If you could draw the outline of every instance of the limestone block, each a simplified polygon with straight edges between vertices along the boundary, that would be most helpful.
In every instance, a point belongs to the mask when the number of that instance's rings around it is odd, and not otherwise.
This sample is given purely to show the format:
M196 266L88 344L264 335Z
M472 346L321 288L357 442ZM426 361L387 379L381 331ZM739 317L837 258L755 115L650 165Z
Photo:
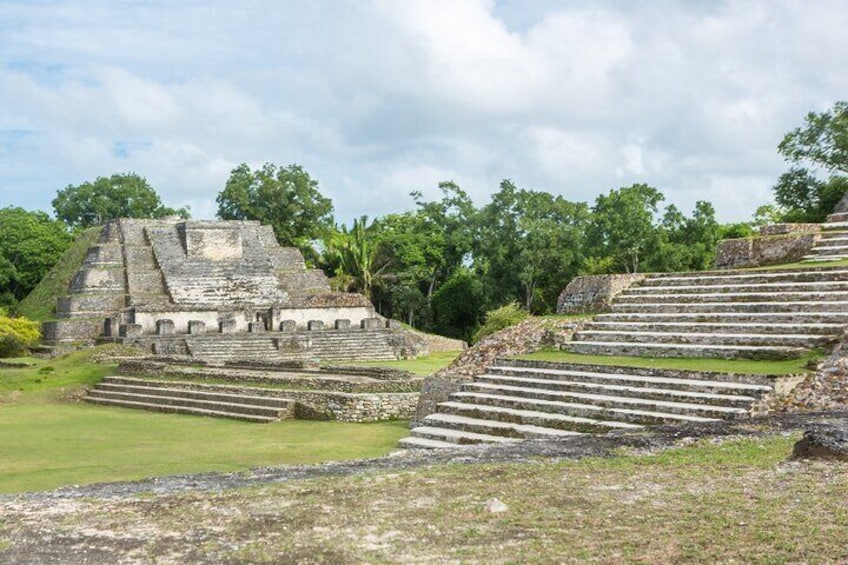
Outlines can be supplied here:
M119 328L119 336L127 338L135 338L143 336L143 327L139 324L122 324Z
M161 319L156 321L156 335L164 336L165 335L171 335L175 334L175 326L173 320L167 319Z
M360 324L362 329L370 330L371 329L380 329L384 327L384 323L382 318L372 317L363 319Z
M201 335L206 333L206 325L204 321L198 320L190 320L188 323L188 333L194 335Z
M74 276L71 282L70 289L73 293L92 292L107 290L123 291L124 287L124 273L123 269L117 268L106 269L96 268L91 269L80 269Z
M351 328L351 321L348 319L338 319L334 321L334 326L336 330L347 330Z
M292 332L296 331L297 327L297 322L294 320L282 320L279 325L280 331L285 332Z
M758 237L722 240L718 243L716 251L715 267L720 269L763 266L795 262L801 260L813 247L820 236L819 232L811 232L795 232Z
M310 320L307 324L307 329L310 331L319 331L324 329L324 325L323 321L317 320Z
M225 334L236 333L237 329L237 324L236 320L232 319L225 320L221 320L219 323L219 333Z
M248 325L248 331L251 333L260 333L265 331L265 325L263 321L258 321L256 322L250 322Z
M386 322L386 328L393 329L399 329L403 327L401 322L397 320L391 319L387 319Z
M640 282L645 278L645 274L618 274L612 275L581 276L573 278L559 296L557 306L557 313L562 314L594 313L608 311L614 298L621 292L635 283Z

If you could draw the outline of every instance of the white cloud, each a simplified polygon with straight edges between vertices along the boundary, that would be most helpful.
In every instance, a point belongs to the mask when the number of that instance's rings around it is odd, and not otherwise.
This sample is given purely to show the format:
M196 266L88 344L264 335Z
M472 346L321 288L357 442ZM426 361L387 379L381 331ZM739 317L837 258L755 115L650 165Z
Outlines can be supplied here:
M191 204L196 216L210 217L231 168L241 162L302 163L334 200L340 219L411 207L408 191L419 188L437 198L437 181L454 179L482 205L504 177L520 186L562 193L568 198L590 201L612 188L637 182L653 183L684 210L698 199L710 199L724 221L744 219L769 198L769 186L785 168L775 149L784 132L800 124L807 111L825 109L848 92L848 12L840 0L810 2L735 0L718 3L517 2L422 0L343 3L303 1L89 2L84 9L61 0L47 4L0 2L0 203L46 208L58 188L117 171L133 170L146 176L170 205Z

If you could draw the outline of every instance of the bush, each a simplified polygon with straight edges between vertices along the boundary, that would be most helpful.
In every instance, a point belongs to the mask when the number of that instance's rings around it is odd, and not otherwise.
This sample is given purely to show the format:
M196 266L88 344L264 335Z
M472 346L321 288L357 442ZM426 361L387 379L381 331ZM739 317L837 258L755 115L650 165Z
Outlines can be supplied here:
M0 308L0 358L16 356L25 352L39 341L40 337L40 328L38 323L24 318L17 318L9 317L4 309Z
M515 325L528 318L531 315L516 302L512 302L499 308L487 312L485 316L485 323L473 334L473 341L476 343L485 337L508 327Z

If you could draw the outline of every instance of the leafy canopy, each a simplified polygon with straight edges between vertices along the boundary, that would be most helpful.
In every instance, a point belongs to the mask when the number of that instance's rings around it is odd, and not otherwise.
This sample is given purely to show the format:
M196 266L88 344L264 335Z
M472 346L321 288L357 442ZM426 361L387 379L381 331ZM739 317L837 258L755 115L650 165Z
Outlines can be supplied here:
M37 284L70 245L72 238L63 223L52 219L44 212L27 210L17 207L7 207L0 210L0 304L11 305L25 297Z
M93 182L86 182L76 186L70 185L59 191L52 203L56 217L74 229L100 225L116 218L159 218L175 215L185 218L189 217L188 208L173 209L163 205L158 194L149 184L145 178L133 173L114 174L110 177L99 177Z
M283 168L268 162L263 167L254 171L245 163L233 169L224 189L216 198L218 205L218 218L225 220L257 220L272 227L280 245L300 248L309 261L315 261L317 256L312 243L321 240L334 229L332 201L320 193L318 184L303 167L293 164Z

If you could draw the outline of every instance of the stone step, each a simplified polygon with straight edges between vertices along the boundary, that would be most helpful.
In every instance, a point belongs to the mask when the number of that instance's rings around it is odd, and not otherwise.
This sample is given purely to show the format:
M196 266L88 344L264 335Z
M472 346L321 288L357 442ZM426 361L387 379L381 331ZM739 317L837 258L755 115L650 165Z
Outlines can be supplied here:
M457 444L455 443L414 436L409 436L399 441L399 447L406 449L428 449L451 448L456 448Z
M711 271L688 274L682 273L665 274L661 273L653 274L640 283L640 286L699 285L751 283L770 282L796 282L827 281L836 280L841 281L848 280L848 270L843 267L820 267L816 268L784 270L752 271Z
M448 429L495 436L517 440L524 439L541 439L555 437L572 437L584 434L569 429L556 428L491 419L471 417L448 413L436 412L425 417L424 426L432 428ZM631 424L623 424L619 422L613 422L609 428L622 429L638 429L642 426Z
M273 396L262 396L254 394L235 393L222 391L227 385L218 385L200 384L184 381L152 381L146 382L142 379L136 379L117 377L107 377L97 385L95 390L122 393L145 394L151 396L177 397L191 399L269 407L279 410L293 410L294 404L290 399ZM258 387L253 387L257 392L263 390L272 395L276 395L280 392L272 389L262 389Z
M585 325L583 329L589 331L635 332L644 330L658 332L745 334L781 334L785 333L822 335L829 334L837 334L841 332L843 325L833 323L827 324L815 323L744 323L722 322L663 322L617 321L594 321Z
M848 212L837 212L828 215L825 223L848 222Z
M171 396L153 393L127 392L115 392L105 389L95 388L90 390L85 398L86 400L99 399L137 403L155 404L193 409L197 409L270 418L278 420L288 415L291 411L290 407L282 408L250 404L233 399L229 401L223 400L205 400L184 396L178 393Z
M829 291L825 292L805 291L781 291L767 292L728 292L698 293L632 293L619 295L616 299L616 304L663 304L668 302L677 303L744 303L781 302L798 302L802 301L819 302L840 302L848 304L848 291Z
M712 312L696 312L692 313L680 312L668 312L606 313L595 316L594 320L599 323L643 323L647 324L662 323L725 323L742 324L746 323L757 324L791 324L838 326L843 327L848 324L848 311L844 312Z
M279 420L279 418L238 413L216 410L195 408L138 401L131 401L94 397L86 397L85 401L94 404L125 408L140 409L169 413L176 413L212 417L227 418L258 423L271 423Z
M515 409L566 414L597 419L601 418L609 420L623 421L645 425L677 421L679 415L723 419L743 417L749 413L743 408L714 405L657 400L635 397L549 391L547 395L538 390L524 389L510 393L458 391L450 396L451 400L465 403ZM651 414L650 419L645 419L645 414Z
M611 380L610 384L593 382L558 380L484 374L466 386L468 390L489 391L495 392L504 391L512 393L526 392L529 396L538 395L547 398L553 393L573 393L595 395L620 395L655 400L710 404L743 408L750 406L757 398L753 396L724 394L686 390L652 387L643 382L641 386L630 386L619 380Z
M437 405L437 413L461 416L496 422L528 425L587 433L605 433L611 430L620 429L632 429L641 425L619 420L596 419L580 416L534 410L518 409L448 400ZM678 421L706 421L698 418L680 416Z
M623 379L632 380L631 384L643 382L684 390L698 389L702 386L707 388L746 391L742 394L751 394L771 391L773 387L774 377L767 375L702 371L689 371L613 365L603 365L573 362L550 362L515 359L498 359L486 372L498 375L526 376L530 375L540 378L575 380L591 380L597 378L597 382L607 382L611 379ZM682 383L683 387L673 387L677 383Z
M822 224L822 230L848 230L848 221L840 220L836 221L828 221Z
M783 302L770 301L766 302L674 302L652 303L627 303L613 302L611 309L614 313L704 313L708 314L727 313L761 313L770 312L789 313L793 312L816 313L848 312L848 302L824 301L789 301Z
M819 262L831 262L840 261L848 259L848 254L835 254L833 255L808 255L803 257L801 261L802 262L814 263Z
M637 343L598 341L573 341L563 345L563 350L586 355L604 355L650 357L686 357L736 359L771 360L781 360L797 358L807 352L807 348L772 346L721 345L703 345L664 343Z
M458 444L503 443L512 443L520 440L519 438L509 437L487 434L455 429L430 426L421 426L411 429L411 437L423 438L433 440L448 442L452 443L454 447Z
M658 294L702 294L725 293L736 294L754 291L758 293L775 292L779 293L790 292L819 292L848 291L848 280L828 280L826 281L786 281L756 282L752 283L746 282L718 284L693 284L634 286L624 290L619 296L647 295Z
M690 344L706 346L717 345L729 345L805 347L809 348L826 345L834 340L836 336L815 334L766 334L673 332L653 331L623 331L581 330L573 335L572 342L594 341L664 344Z

